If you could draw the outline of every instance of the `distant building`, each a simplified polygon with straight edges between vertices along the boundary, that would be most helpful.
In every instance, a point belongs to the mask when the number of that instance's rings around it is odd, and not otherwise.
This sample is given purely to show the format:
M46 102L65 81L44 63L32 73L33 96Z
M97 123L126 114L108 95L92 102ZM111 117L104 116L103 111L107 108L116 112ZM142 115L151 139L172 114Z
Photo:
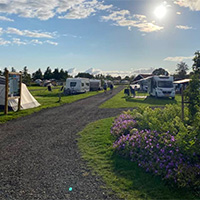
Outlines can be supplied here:
M154 75L150 74L139 74L131 81L134 83L138 83L139 80L147 78Z
M146 93L148 88L146 78L153 76L152 74L139 74L133 79L132 84L135 84L140 86L139 89L141 91L145 91Z

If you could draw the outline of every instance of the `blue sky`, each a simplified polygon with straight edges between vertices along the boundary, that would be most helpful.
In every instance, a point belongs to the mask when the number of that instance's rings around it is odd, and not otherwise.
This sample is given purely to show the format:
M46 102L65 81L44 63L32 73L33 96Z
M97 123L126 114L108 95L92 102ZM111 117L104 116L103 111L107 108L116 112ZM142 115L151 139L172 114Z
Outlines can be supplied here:
M171 72L175 71L177 63L184 61L191 67L192 65L192 58L196 50L200 50L200 0L172 0L168 1L154 0L106 0L104 1L96 0L6 0L0 0L0 69L9 68L13 67L18 70L22 70L26 65L31 73L41 68L44 72L49 65L52 69L56 68L68 70L72 73L82 72L101 73L115 75L129 75L141 72L150 72L156 68L162 67ZM156 7L158 12L155 12Z

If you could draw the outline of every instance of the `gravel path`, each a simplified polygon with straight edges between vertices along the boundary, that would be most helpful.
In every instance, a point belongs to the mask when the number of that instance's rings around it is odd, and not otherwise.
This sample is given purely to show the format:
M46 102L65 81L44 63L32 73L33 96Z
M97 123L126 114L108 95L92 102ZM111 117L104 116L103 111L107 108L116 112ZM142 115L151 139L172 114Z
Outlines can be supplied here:
M37 113L11 121L7 123L0 125L0 199L17 200L47 199L50 200L59 199L63 200L106 199L118 199L113 195L109 195L106 189L99 188L104 184L99 177L91 175L84 160L82 159L77 146L77 133L82 130L87 124L100 119L117 115L125 109L98 109L99 105L110 98L124 88L120 86L113 91L113 94L101 94L59 107L43 110ZM69 187L74 188L70 193Z

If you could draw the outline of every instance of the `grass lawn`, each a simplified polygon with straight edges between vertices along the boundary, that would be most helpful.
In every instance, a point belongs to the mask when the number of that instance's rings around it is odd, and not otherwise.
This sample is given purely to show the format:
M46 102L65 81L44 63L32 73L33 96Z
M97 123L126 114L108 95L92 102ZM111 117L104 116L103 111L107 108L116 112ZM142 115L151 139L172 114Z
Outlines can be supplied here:
M180 95L176 95L174 100L173 100L170 98L157 98L148 96L147 95L149 94L145 93L136 93L137 96L147 96L145 99L143 99L128 97L124 94L124 90L122 90L122 91L106 102L99 107L102 108L111 108L136 107L147 106L151 107L156 106L163 106L167 104L180 104L181 106L181 97Z
M35 90L35 87L30 89L34 89L34 91L30 91L31 93L41 105L41 106L32 109L22 110L18 112L9 111L8 114L9 115L4 115L4 112L0 111L0 123L4 123L5 122L19 117L28 115L46 108L55 107L68 103L71 103L84 98L95 95L104 91L97 91L99 92L93 91L95 92L89 92L81 94L76 95L64 96L62 94L61 100L62 101L58 102L59 99L58 94L60 93L60 89L53 89L50 93L47 89L47 87L38 87L36 86L38 90Z
M79 133L80 137L78 141L78 145L84 159L88 161L88 166L92 171L92 172L101 176L105 183L107 189L111 189L119 198L128 199L158 199L156 200L167 199L171 200L180 199L180 200L187 199L196 199L192 191L190 191L187 189L181 189L169 183L162 181L160 177L154 176L149 173L145 172L143 169L138 167L137 164L127 160L114 154L112 149L112 145L114 141L113 137L110 133L110 128L112 124L113 118L107 118L90 124L81 132Z

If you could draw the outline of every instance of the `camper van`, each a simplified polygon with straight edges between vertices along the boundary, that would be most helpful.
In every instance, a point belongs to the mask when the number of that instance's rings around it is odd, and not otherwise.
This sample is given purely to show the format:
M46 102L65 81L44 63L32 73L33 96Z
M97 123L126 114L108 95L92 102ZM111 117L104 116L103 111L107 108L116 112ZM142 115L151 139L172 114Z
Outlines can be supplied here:
M74 94L88 92L90 89L90 84L89 79L85 78L67 78L66 82L66 86L65 90L66 90L68 94Z
M171 97L173 100L175 97L175 89L173 83L173 76L153 76L148 78L147 77L148 87L148 94L149 92L150 96L161 97Z
M101 80L90 79L90 91L96 91L101 90Z

